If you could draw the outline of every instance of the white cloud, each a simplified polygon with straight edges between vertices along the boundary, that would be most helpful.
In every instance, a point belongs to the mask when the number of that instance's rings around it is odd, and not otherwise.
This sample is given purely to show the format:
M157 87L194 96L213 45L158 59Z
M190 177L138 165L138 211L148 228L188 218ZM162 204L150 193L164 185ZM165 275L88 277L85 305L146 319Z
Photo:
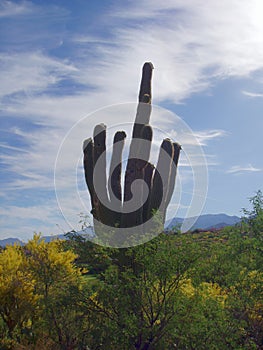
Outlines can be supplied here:
M72 38L72 42L74 42L80 44L109 44L109 41L105 39L99 37L99 36L83 35L77 35ZM112 45L112 42L111 43ZM117 45L117 42L116 43Z
M232 76L247 76L255 70L262 68L263 56L263 25L259 14L263 6L261 1L254 0L250 1L225 0L220 2L195 0L184 2L179 0L166 3L145 0L139 3L134 2L127 8L120 9L112 13L112 19L109 15L109 37L106 41L103 37L93 36L84 30L82 36L73 34L71 43L80 46L75 47L76 55L71 63L52 58L39 53L22 53L14 57L5 57L10 61L4 68L3 85L3 93L13 93L19 91L27 91L29 98L22 97L15 100L17 107L9 107L9 111L15 113L32 113L52 119L55 113L63 110L67 116L72 107L90 106L86 113L92 111L93 106L100 107L110 104L136 100L141 65L148 60L152 60L155 66L153 85L154 101L159 102L167 99L177 103L194 93L204 90L212 86L215 78L222 78ZM96 87L96 91L69 97L49 97L48 88L64 77L70 78L83 85ZM126 25L120 21L116 29L116 22L113 30L110 25L111 21L117 21L124 17ZM89 43L96 43L92 48L95 60L91 61ZM36 91L46 92L44 96L31 96ZM76 115L70 115L71 120L76 120ZM135 26L131 25L139 19L139 24Z
M39 204L28 206L8 205L0 209L0 218L1 230L0 239L14 236L26 240L32 237L34 232L42 232L43 235L60 234L67 232L73 229L80 229L81 225L77 223L80 221L79 213L80 215L79 206L74 204L69 194L64 197L68 211L63 213L58 206L56 201L50 200L45 203L39 199ZM71 220L66 222L62 214L66 214L66 220Z
M210 130L194 131L191 133L184 133L183 138L183 144L186 145L190 146L190 145L194 146L199 145L203 146L207 146L208 142L213 140L227 136L229 134L225 131L220 129L212 129ZM173 130L171 132L171 136L175 139L177 138L178 132L179 131Z
M34 131L12 130L26 142L25 151L18 154L15 146L4 144L2 146L14 152L2 157L10 172L24 176L13 180L5 190L31 189L42 188L51 189L53 185L53 172L57 151L65 134L75 122L96 109L107 105L129 101L136 102L142 64L150 59L155 65L153 84L153 103L170 100L176 104L195 93L211 89L216 80L231 77L246 77L263 67L263 24L261 16L263 5L261 0L228 0L216 1L194 0L169 0L162 2L155 0L143 0L131 2L108 15L108 39L91 34L83 27L83 34L69 33L64 38L74 55L69 58L60 58L52 56L44 46L41 50L34 39L34 45L30 49L11 50L1 55L1 81L0 94L2 101L3 116L15 116L46 127ZM107 109L94 118L76 133L67 147L67 156L60 173L60 184L63 189L76 178L66 173L81 152L81 145L84 138L91 136L94 122L121 123L134 119L133 115L113 115L114 110ZM204 164L204 160L194 157L194 146L198 143L203 146L216 139L227 134L222 130L214 129L196 131L192 137L184 136L183 145L193 156L191 162L196 166ZM33 10L29 2L14 3L5 0L0 10L0 16L13 16L27 14ZM65 79L71 82L72 94L54 94L52 87ZM228 169L229 173L261 171L250 165L245 167L237 166ZM39 215L42 205L31 208L32 217ZM75 93L74 83L86 86L79 92ZM170 125L169 131L174 120L161 120L160 125ZM262 95L244 91L243 93L251 97L262 97ZM47 222L51 222L48 208L44 209ZM181 166L190 165L182 158ZM208 164L215 164L214 160L208 159ZM29 210L20 214L25 216L31 212ZM77 148L73 150L70 146L75 143ZM15 210L11 208L10 213L14 214ZM51 203L50 208L54 208L55 204ZM26 33L29 39L31 33ZM66 204L70 205L70 199Z
M130 8L117 12L117 16L125 18L126 27L115 31L119 44L118 57L116 57L116 47L108 48L102 54L101 68L104 68L103 82L118 90L118 85L122 82L131 81L131 72L135 72L135 68L146 60L151 59L157 68L155 74L154 86L156 91L155 100L169 99L177 102L197 91L202 91L211 85L211 78L235 76L247 76L252 72L262 67L263 49L262 42L263 26L260 14L263 6L261 1L230 1L210 2L194 0L195 1L170 1L166 4L158 2L145 1L132 3ZM138 16L141 22L136 26L132 26L133 21L138 21ZM103 58L106 56L110 64L106 64ZM100 69L95 71L96 76ZM128 72L124 70L129 67ZM122 89L126 87L121 84ZM118 77L115 72L119 72Z
M233 166L225 172L235 174L242 174L248 172L260 172L263 170L255 167L250 164L246 165L248 166L241 166L239 165Z
M0 97L2 97L17 93L21 93L25 94L20 97L21 101L17 101L22 103L24 98L28 94L30 99L33 97L32 94L44 91L48 88L66 77L69 78L73 78L77 71L75 67L67 62L49 57L38 51L36 52L27 52L11 54L0 54L0 63L2 71L1 75L2 83L0 89Z
M156 68L154 82L154 100L159 101L167 99L178 102L195 92L204 90L212 85L214 77L247 76L252 72L262 67L263 57L263 26L260 14L263 6L261 1L253 0L249 2L242 0L225 0L220 2L199 0L185 1L178 0L165 3L145 0L139 3L134 2L127 8L112 13L112 21L122 17L128 22L124 25L121 21L118 27L113 29L109 28L110 37L107 41L103 38L92 36L84 31L83 35L73 35L72 41L89 49L89 43L98 43L93 48L97 60L93 62L82 56L76 57L74 66L41 55L32 53L27 56L7 57L11 61L4 69L11 78L9 84L6 78L2 77L8 91L13 91L14 82L20 82L22 89L33 90L44 90L64 75L72 77L73 72L77 67L79 74L73 77L82 84L94 85L100 89L105 95L109 94L113 102L120 102L135 97L138 86L139 73L138 69L145 60L152 60ZM96 93L89 96L91 100L102 97ZM141 23L135 27L131 24L139 19Z
M40 219L44 221L48 219L54 215L53 209L48 205L44 206L43 204L42 207L36 206L23 207L15 206L9 206L5 208L1 208L0 211L0 215L9 215L13 217L15 219L30 219L34 218L36 219ZM33 213L33 218L32 216Z
M0 147L5 149L21 152L29 152L25 149L24 149L17 147L11 146L6 143L2 142L0 142Z
M2 0L0 6L0 18L17 16L22 15L24 15L31 12L30 9L31 6L29 2L25 1L23 1L19 3L15 3L12 1Z
M206 130L202 131L196 132L194 134L197 139L202 146L208 145L207 144L207 142L217 138L225 137L228 134L223 130Z
M59 210L54 208L56 208L55 203L44 204L42 203L37 205L28 207L21 207L13 205L8 206L1 208L0 212L1 232L0 238L17 237L21 239L27 239L33 236L33 232L43 232L43 234L48 235L52 233L62 233L56 224L61 222L63 225L63 220L59 219L59 216L55 214L58 213L59 215Z
M242 91L243 94L249 97L254 98L259 98L257 97L261 98L263 97L263 93L258 93L246 91Z

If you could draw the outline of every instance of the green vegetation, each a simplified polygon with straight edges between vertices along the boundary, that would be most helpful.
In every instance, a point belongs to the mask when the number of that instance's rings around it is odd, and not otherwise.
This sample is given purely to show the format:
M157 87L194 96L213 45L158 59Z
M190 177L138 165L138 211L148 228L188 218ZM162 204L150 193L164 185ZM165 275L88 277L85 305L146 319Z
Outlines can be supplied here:
M228 227L217 232L169 233L160 235L148 243L133 248L117 249L105 248L94 244L73 233L68 234L68 241L56 240L46 244L38 234L23 247L17 246L8 246L0 252L0 349L46 349L77 350L94 349L139 350L193 349L198 350L261 349L263 341L263 270L263 248L262 244L263 222L263 205L262 194L259 190L251 200L252 210L245 210L242 224L236 227Z

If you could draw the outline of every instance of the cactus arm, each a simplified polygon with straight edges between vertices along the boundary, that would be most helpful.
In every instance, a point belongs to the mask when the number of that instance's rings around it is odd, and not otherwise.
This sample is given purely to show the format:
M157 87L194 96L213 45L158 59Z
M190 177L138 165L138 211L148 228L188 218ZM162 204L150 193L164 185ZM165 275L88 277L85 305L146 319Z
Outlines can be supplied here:
M148 62L143 65L141 84L140 86L139 99L136 116L133 128L133 131L128 160L125 174L124 191L124 199L123 208L127 207L126 202L132 199L132 194L131 187L136 179L143 179L143 168L146 163L142 160L144 149L138 139L147 139L152 138L152 131L148 125L146 129L144 129L145 125L149 123L151 111L151 84L153 65ZM123 227L132 226L136 223L137 224L142 222L142 207L141 209L123 217L122 224ZM150 152L150 148L148 147L148 153Z
M114 137L113 145L113 149L111 161L109 174L108 185L109 198L111 203L111 207L113 211L112 215L114 216L114 224L119 225L121 221L122 203L122 191L121 182L122 160L122 154L126 135L124 131L117 131Z
M174 190L177 171L178 162L181 149L181 146L177 143L173 143L174 154L173 155L173 162L171 168L171 172L169 180L167 196L165 201L164 216L165 217L167 209L168 206L171 200Z
M154 174L152 187L151 194L150 204L149 206L150 214L155 210L159 210L163 215L164 211L164 207L165 201L168 191L168 185L170 177L171 167L171 163L173 160L173 154L174 150L172 141L169 139L165 139L162 143L160 150L157 165Z
M107 223L109 219L109 209L108 211L109 204L109 200L107 191L106 168L106 127L104 124L100 124L95 127L93 136L94 142L94 171L93 178L94 188L99 198L98 209L98 220L103 223Z
M85 177L86 183L90 194L91 200L92 209L91 212L95 218L97 215L96 204L97 200L96 195L94 188L93 180L94 164L94 144L92 138L88 138L90 139L85 140L83 144L83 149L84 157L83 161Z

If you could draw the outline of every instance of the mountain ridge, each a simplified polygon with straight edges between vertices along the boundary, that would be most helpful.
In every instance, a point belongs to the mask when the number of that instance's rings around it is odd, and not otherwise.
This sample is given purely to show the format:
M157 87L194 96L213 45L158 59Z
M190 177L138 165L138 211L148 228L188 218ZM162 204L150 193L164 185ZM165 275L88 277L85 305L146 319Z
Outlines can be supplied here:
M226 226L233 226L241 221L241 218L237 216L232 216L225 214L205 214L198 217L194 217L196 220L195 224L192 226L191 230L200 229L209 230L222 228ZM171 230L175 227L180 227L184 220L185 219L175 217L166 221L165 226L165 230ZM17 244L22 246L26 244L26 242L24 242L17 237L13 238L7 238L0 240L0 247L4 247L8 245L12 245ZM61 239L66 239L65 234L56 234L58 235L44 236L40 237L47 242L49 242L54 239L60 238ZM193 220L193 218L187 218L186 220Z
M171 219L166 221L165 226L168 230L173 228L174 227L180 227L184 221L189 221L190 222L195 221L194 225L191 228L191 230L200 229L218 229L222 228L226 226L233 226L237 224L241 221L241 218L235 215L231 216L226 214L220 213L218 214L207 214L201 215L198 217L190 217L186 219L180 218L175 217Z

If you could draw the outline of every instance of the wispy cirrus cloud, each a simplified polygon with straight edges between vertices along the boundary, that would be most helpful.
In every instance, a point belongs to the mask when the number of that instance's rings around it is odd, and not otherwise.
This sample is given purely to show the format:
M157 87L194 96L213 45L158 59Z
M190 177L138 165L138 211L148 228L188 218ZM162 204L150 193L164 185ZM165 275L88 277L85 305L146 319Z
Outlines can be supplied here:
M208 142L219 138L225 137L229 134L225 131L220 129L216 130L205 130L197 132L194 132L194 135L201 146L206 146Z
M6 72L12 72L14 67L21 67L21 75L16 73L17 79L22 76L23 71L28 74L28 86L24 87L29 91L37 89L46 93L45 100L49 94L48 88L52 87L63 76L72 79L77 83L88 86L93 86L97 89L89 92L89 96L82 97L82 101L96 101L101 104L102 92L111 102L121 102L135 99L139 77L138 69L145 60L152 60L156 67L154 82L154 101L158 102L168 100L179 102L195 93L211 88L214 83L214 79L235 76L247 76L263 66L263 47L260 42L263 35L263 27L259 13L263 6L260 1L254 0L250 2L231 0L218 3L199 0L193 0L186 3L179 0L175 1L170 1L166 4L144 0L140 5L135 1L127 7L107 13L107 38L84 32L80 35L66 33L69 36L60 39L71 45L76 54L70 64L60 59L48 56L42 56L38 63L38 67L43 72L36 72L32 75L37 64L34 57L18 57L21 63L17 66L11 60L9 68L5 67ZM50 101L50 113L54 104L62 102L61 96L56 100L53 95ZM34 102L34 98L22 100L29 110ZM32 66L32 73L24 66L22 62L28 62L28 67ZM12 81L4 78L4 82L10 87ZM31 75L33 82L29 81ZM137 26L133 25L138 22Z
M22 93L21 100L22 102L28 93L31 99L35 93L44 91L65 78L72 79L78 70L78 69L68 62L49 57L50 56L45 55L39 51L34 52L26 52L11 54L0 54L0 64L2 71L2 77L4 84L1 84L0 91L0 98L3 97L14 94Z
M21 207L12 205L5 207L0 210L0 222L2 230L1 238L16 237L18 236L21 240L26 240L33 235L34 232L41 232L45 235L46 234L57 234L69 231L68 227L65 224L64 220L59 220L59 210L60 209L56 210L56 203L49 202L48 204L41 203L41 205L32 205L28 207ZM12 222L6 219L12 216Z
M12 192L23 190L34 191L38 188L50 190L53 186L53 174L56 155L64 136L79 119L96 109L111 104L137 100L138 85L142 63L151 59L155 66L153 84L154 103L166 102L179 103L195 94L212 89L216 82L230 77L247 77L263 67L263 25L261 15L263 6L261 0L223 0L219 2L199 0L169 0L162 2L155 0L143 0L113 7L99 18L96 25L105 24L97 31L86 25L75 31L68 31L63 28L73 27L67 9L55 6L50 1L41 5L33 1L14 2L10 1L2 1L0 7L0 17L14 21L3 25L3 52L0 57L1 71L1 85L0 90L2 117L5 121L9 116L14 124L24 121L40 127L27 130L10 130L10 142L1 145L9 152L2 157L4 165L12 175L7 177L5 190ZM134 115L111 115L108 109L99 115L103 118L91 119L72 141L76 147L80 147L83 137L92 136L93 122L120 123L133 120ZM194 147L196 142L204 147L227 134L217 126L195 132L195 140L186 137L182 140L186 147ZM76 164L75 153L69 147L61 178L61 183L65 189L72 180L66 171ZM231 167L227 173L253 172L261 170L250 165L245 167ZM24 152L17 152L13 136L19 136L24 142ZM31 206L31 216L37 218L42 208L46 211L42 202L37 206ZM172 124L174 120L160 119L160 125ZM248 97L261 97L261 94L245 92ZM47 214L45 217L47 224L55 219ZM21 211L17 224L22 216L30 213ZM208 158L208 163L216 164L216 160ZM54 202L50 203L51 208L55 206ZM182 167L186 164L182 158ZM16 210L10 207L10 213ZM197 157L194 162L200 163Z
M118 29L115 34L118 43L124 43L120 48L118 59L114 54L114 48L106 50L111 62L110 68L113 75L119 65L120 77L126 77L125 70L125 61L131 70L138 61L143 61L148 58L152 58L157 68L155 86L158 100L168 99L177 102L193 93L206 89L213 84L213 79L234 76L247 76L252 72L262 67L263 50L261 46L263 27L259 14L262 9L262 2L255 0L249 3L242 1L223 1L219 3L194 0L186 2L178 1L170 1L166 4L146 0L139 3L133 2L128 9L119 10L114 16L118 21L118 16L125 20L126 26ZM142 25L134 26L134 20L139 22L145 20ZM105 65L106 78L109 73ZM253 54L256 48L257 55Z
M252 92L246 91L245 90L241 92L246 96L253 98L263 98L263 93Z
M12 1L6 0L2 0L0 6L0 18L18 16L27 14L31 12L31 3L26 1L23 1L19 3L16 3Z
M255 167L250 164L246 165L248 166L243 166L239 165L233 166L225 172L232 174L243 174L249 172L262 172L263 170Z

